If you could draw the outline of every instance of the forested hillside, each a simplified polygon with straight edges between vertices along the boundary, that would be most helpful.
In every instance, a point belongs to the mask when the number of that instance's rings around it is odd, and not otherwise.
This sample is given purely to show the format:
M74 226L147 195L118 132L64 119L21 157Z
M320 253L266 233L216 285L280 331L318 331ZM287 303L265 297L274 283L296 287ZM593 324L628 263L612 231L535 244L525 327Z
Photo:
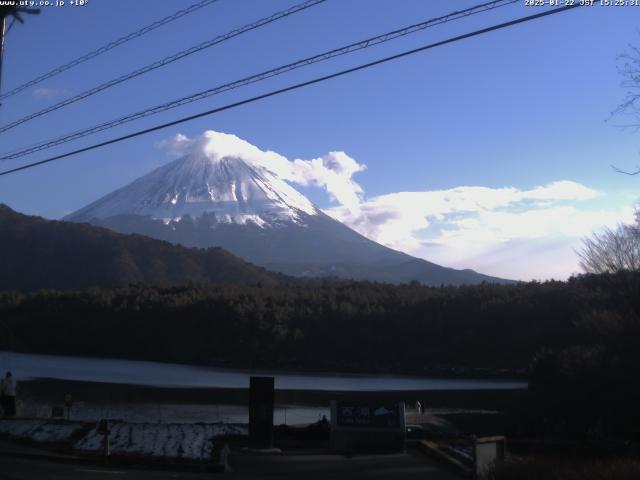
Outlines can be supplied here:
M150 283L167 286L185 284L192 282L209 282L223 284L260 284L273 285L287 278L282 275L273 273L249 263L220 248L199 249L182 247L139 235L128 235L118 234L106 229L89 225L47 220L37 217L20 214L0 204L0 289L32 291L45 288L68 289L81 289L96 286L109 287L126 286L132 283Z
M4 293L0 295L0 315L11 338L5 338L4 348L33 352L131 358L220 365L306 369L409 372L448 375L458 373L483 375L501 373L507 376L526 368L532 356L543 348L560 348L574 343L580 333L577 322L594 307L602 308L615 300L598 277L585 277L567 282L530 283L519 285L483 285L463 287L425 287L416 283L397 286L362 282L311 282L305 285L219 287L208 285L168 288L137 286L115 289L97 289L81 292Z

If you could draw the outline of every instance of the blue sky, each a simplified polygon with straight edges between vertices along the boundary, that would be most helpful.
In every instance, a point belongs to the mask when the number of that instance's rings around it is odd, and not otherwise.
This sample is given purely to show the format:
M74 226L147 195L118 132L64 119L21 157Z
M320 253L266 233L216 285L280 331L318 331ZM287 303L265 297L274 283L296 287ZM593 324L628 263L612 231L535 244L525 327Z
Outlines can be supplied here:
M640 7L595 7L583 8L463 41L338 79L0 179L0 201L24 212L57 219L174 158L156 145L178 134L193 138L208 130L231 133L264 150L274 151L291 160L328 158L329 152L345 152L335 186L322 180L294 185L326 211L377 241L439 263L520 279L563 278L579 270L574 252L581 236L602 226L630 220L640 179L614 173L609 164L632 170L639 164L640 134L617 127L625 118L607 119L624 95L615 60L632 43L639 44ZM24 146L380 33L473 5L476 1L412 0L330 0L320 5L170 65L0 135L0 152ZM85 7L43 7L42 15L28 17L25 25L16 24L8 34L2 85L4 91L193 2L189 0L156 1L90 0ZM2 125L167 55L296 4L285 0L219 0L218 2L4 101L0 111ZM52 154L231 102L258 93L540 10L519 4L439 26L396 41L174 110L46 152ZM4 166L17 166L23 162L14 159ZM43 159L43 152L23 161ZM357 204L343 202L355 195Z

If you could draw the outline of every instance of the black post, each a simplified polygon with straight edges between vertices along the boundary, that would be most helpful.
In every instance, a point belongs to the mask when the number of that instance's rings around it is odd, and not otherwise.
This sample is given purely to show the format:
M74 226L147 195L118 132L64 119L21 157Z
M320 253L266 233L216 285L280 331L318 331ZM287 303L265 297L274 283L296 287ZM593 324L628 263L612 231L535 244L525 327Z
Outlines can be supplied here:
M108 463L108 458L110 454L110 441L109 437L110 433L110 427L108 419L101 419L98 423L98 433L102 433L103 437L103 459L105 464Z
M250 448L267 449L273 447L273 424L274 402L274 377L251 377L250 379L249 431L249 444Z

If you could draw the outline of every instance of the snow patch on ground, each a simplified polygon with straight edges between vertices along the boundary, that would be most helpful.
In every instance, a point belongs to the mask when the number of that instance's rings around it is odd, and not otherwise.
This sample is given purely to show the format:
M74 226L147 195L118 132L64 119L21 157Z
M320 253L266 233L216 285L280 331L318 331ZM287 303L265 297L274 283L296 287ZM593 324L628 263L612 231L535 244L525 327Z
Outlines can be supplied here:
M137 455L170 458L180 458L194 460L210 460L217 437L228 435L248 435L247 425L237 424L172 424L126 423L122 422L113 424L110 434L110 445L112 454L121 455ZM102 443L103 435L94 428L84 437L75 444L74 448L83 451L97 451L102 449Z
M0 423L0 434L29 439L37 442L44 443L61 442L66 441L72 438L73 434L83 427L83 423L77 422L50 421L38 419L3 419Z
M165 424L116 422L111 425L109 438L111 453L117 455L149 456L160 458L178 458L192 460L210 460L217 437L229 435L248 435L248 427L244 424L227 424L223 423L207 424ZM81 422L53 421L38 419L2 419L0 423L0 434L30 440L41 443L66 442L75 449L86 452L101 452L103 448L103 434L98 431L97 424L72 445L74 434L89 424Z

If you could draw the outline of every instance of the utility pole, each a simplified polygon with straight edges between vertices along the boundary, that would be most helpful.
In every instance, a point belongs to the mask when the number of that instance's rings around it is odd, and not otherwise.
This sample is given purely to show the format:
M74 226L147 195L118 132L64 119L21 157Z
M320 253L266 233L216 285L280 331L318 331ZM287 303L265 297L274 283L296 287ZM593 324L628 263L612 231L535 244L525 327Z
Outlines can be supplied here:
M5 40L6 26L7 25L6 16L2 15L0 18L0 92L1 94L2 71L4 51Z
M5 45L5 39L8 28L7 26L8 22L7 21L8 17L13 17L14 21L18 21L21 23L25 23L21 16L21 13L32 14L39 14L41 10L19 7L15 6L0 6L0 94L1 92L1 88L3 65L3 61Z

